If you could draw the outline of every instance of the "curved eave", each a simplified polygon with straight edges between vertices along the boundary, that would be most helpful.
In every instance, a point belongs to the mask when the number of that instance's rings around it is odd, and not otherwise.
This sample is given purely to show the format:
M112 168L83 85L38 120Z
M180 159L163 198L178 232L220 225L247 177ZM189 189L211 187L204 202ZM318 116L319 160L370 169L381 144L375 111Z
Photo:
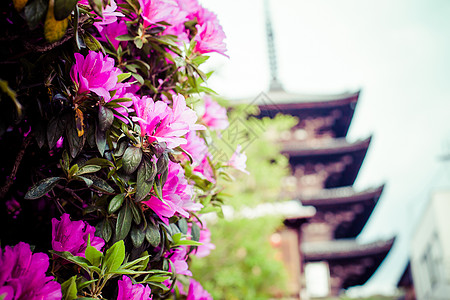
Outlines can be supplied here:
M281 110L299 109L322 108L332 108L352 104L356 104L360 95L360 91L337 94L310 95L289 93L282 91L276 92L262 93L251 103L259 106L261 109L283 111Z
M371 201L377 202L383 191L384 185L375 188L371 188L363 191L358 192L354 191L352 187L344 187L332 189L328 189L323 190L316 195L312 197L306 197L300 196L298 198L303 205L310 205L315 207L320 210L321 208L325 209L329 206L344 205L364 202Z
M333 155L351 154L352 153L361 151L366 152L370 144L372 136L370 136L364 140L360 140L352 143L347 142L344 138L340 139L333 139L330 141L321 145L314 146L302 145L302 143L296 142L286 142L282 143L282 153L289 155L289 157L301 158L308 157L326 156Z

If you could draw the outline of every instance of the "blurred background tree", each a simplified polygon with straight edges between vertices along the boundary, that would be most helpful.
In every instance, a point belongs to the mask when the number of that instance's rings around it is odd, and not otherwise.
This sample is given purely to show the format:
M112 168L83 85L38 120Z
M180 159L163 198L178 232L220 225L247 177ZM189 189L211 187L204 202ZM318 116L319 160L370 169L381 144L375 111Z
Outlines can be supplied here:
M289 166L287 158L280 153L279 145L275 141L281 131L287 130L296 124L297 120L290 116L279 115L273 119L265 118L261 120L252 116L258 109L245 105L233 107L229 113L230 127L219 136L213 137L213 148L230 157L237 144L241 145L247 157L247 168L249 175L233 170L232 175L241 184L222 183L227 189L226 201L225 218L217 218L212 221L208 221L208 226L213 234L211 238L216 247L209 256L201 259L194 257L191 263L191 268L196 279L200 280L215 299L267 299L283 292L286 285L287 275L280 257L270 243L270 236L282 225L283 217L274 215L251 218L239 216L239 212L244 208L254 208L263 203L275 202L289 199L280 199L282 178L289 174Z

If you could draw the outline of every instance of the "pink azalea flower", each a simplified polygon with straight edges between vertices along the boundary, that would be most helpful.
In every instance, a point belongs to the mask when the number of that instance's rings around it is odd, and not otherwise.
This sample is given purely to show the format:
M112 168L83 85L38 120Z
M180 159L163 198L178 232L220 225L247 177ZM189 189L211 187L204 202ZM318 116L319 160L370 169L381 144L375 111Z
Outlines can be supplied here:
M131 280L128 276L123 275L122 280L119 280L118 283L119 290L117 300L144 300L153 299L150 295L151 291L150 287L147 285L137 284L133 284Z
M208 148L206 144L204 139L200 137L196 134L196 131L191 131L187 133L186 137L187 143L181 146L181 147L191 155L193 159L193 165L196 166L200 165L203 160L208 153ZM187 161L188 158L185 154L184 156Z
M196 222L197 224L200 228L200 237L199 242L203 244L199 246L198 245L196 251L192 252L196 255L195 256L199 257L199 258L208 256L212 250L216 248L214 244L211 243L211 234L210 230L206 227L206 224L203 220L203 226L198 222ZM188 229L188 235L191 235L191 227L193 226L189 226Z
M128 42L126 41L120 41L116 40L116 36L124 35L128 33L128 30L125 21L121 20L119 23L115 22L109 24L103 27L103 29L100 33L101 38L98 38L98 40L106 42L108 36L108 38L116 49L118 49L119 43L120 45L121 43L124 48L126 46Z
M103 10L102 15L103 13L103 17L100 22L94 22L94 25L100 33L103 31L103 27L106 25L114 23L117 21L117 17L121 17L125 16L120 12L117 12L117 5L115 1L114 0L110 0L110 4L106 6Z
M192 272L187 268L189 267L186 260L187 260L186 249L184 246L179 246L181 247L173 248L165 255L166 259L168 257L172 264L175 270L172 270L171 266L170 268L169 266L169 272L174 272L177 274L185 275L188 276L192 276Z
M193 279L190 279L190 282L188 294L186 300L211 300L213 299L211 295L205 290L203 288L200 283L199 283Z
M175 0L138 0L142 10L142 16L144 20L143 27L147 27L155 23L163 21L173 25L180 23L183 23L186 19L186 13L181 11L178 4Z
M241 145L237 145L237 148L230 159L226 165L230 166L238 170L247 174L251 174L246 170L246 165L247 155L246 157L245 153L241 153L242 149Z
M95 236L95 228L84 221L70 221L70 216L67 214L63 214L60 222L55 218L52 219L52 249L56 251L68 251L74 255L85 257L85 252L87 245L88 237L90 237L91 246L95 247L97 250L101 250L105 243L103 239Z
M218 130L222 130L226 129L229 125L227 113L226 108L222 107L209 96L205 96L205 112L202 117L203 123L212 129Z
M142 202L145 204L157 214L163 221L167 223L167 219L171 217L176 213L178 213L185 217L189 217L189 213L186 211L196 211L202 208L201 203L194 203L192 199L193 191L192 186L189 185L185 177L184 170L180 165L169 161L168 170L168 176L162 190L162 195L164 202L153 196L148 200Z
M201 174L204 178L213 183L217 182L216 181L215 179L213 170L208 160L209 155L206 155L198 166L195 167L193 171L196 173Z
M54 281L52 276L45 276L49 265L49 259L47 255L43 253L32 253L28 244L21 242L14 247L6 246L3 254L0 248L0 294L4 299L25 300L39 300L43 299L50 300L59 300L62 298L61 287L59 283Z
M204 129L204 126L196 124L197 116L195 112L187 106L184 97L181 95L177 95L173 97L173 110L167 104L162 101L158 101L154 102L151 98L144 96L142 98L134 97L133 102L137 116L138 117L132 117L133 121L138 121L141 126L141 135L143 136L147 135L150 142L156 141L160 143L165 142L168 148L174 148L187 142L182 136L186 134L191 130L195 130Z
M226 36L220 24L216 22L207 21L201 25L199 24L196 25L197 33L194 39L197 42L194 48L194 52L202 54L212 52L216 52L228 57L225 53L227 49L224 40Z
M118 68L114 67L114 59L104 55L100 52L89 51L89 54L85 57L79 53L75 53L75 63L72 67L70 74L71 77L78 89L78 93L85 93L90 91L105 99L107 101L111 99L109 91L115 90L117 83L117 76L122 73Z

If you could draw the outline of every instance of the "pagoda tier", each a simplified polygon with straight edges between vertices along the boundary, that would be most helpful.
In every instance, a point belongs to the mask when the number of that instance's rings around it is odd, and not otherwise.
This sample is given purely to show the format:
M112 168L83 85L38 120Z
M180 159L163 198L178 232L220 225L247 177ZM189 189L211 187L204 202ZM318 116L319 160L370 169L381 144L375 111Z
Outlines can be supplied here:
M259 106L260 110L260 117L273 117L278 113L287 114L299 117L299 123L294 129L299 128L307 132L312 131L316 137L325 134L338 138L346 136L354 113L355 107L359 97L360 92L346 93L331 95L307 95L287 93L286 91L272 91L266 94L262 94L252 103Z
M351 187L346 187L331 189L324 189L311 196L299 195L299 199L303 205L312 206L316 208L316 214L309 221L309 223L303 226L303 235L305 240L310 241L314 241L322 239L331 239L354 238L360 233L370 216L383 190L384 186L372 188L357 192Z
M323 242L319 242L303 243L301 247L304 259L306 263L315 262L327 262L329 269L332 294L337 295L341 289L346 289L353 286L362 285L371 277L385 258L392 247L394 241L394 237L393 239L365 244L361 244L355 241L355 239L335 240Z
M282 142L282 152L288 155L290 164L293 170L293 175L300 180L309 181L313 180L317 181L316 189L327 188L333 188L345 186L350 186L354 183L368 149L372 137L370 137L364 140L351 143L347 142L344 138L338 139L323 139L314 143ZM302 191L307 191L303 183L299 182L297 190ZM310 177L319 177L315 178L310 180Z

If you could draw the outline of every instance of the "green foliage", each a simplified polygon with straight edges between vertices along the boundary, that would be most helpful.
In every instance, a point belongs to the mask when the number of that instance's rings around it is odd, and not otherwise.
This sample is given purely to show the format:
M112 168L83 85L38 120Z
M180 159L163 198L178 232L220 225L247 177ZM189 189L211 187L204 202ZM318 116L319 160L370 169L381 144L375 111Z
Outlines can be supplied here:
M209 256L199 259L193 258L191 270L215 299L268 299L282 292L287 281L287 276L282 262L275 258L276 253L269 243L270 237L282 224L283 217L279 216L267 216L253 219L220 219L215 223L207 223L212 233L212 242L216 247ZM231 174L237 177L240 184L232 184L225 182L227 193L226 201L236 212L245 207L254 207L262 203L279 201L281 179L289 173L287 158L280 154L280 150L273 141L281 130L290 128L297 122L294 118L280 115L273 119L258 120L252 117L248 118L247 112L254 112L252 107L239 107L230 113L230 127L223 132L221 136L214 139L214 146L230 157L237 144L247 145L245 152L247 156L247 169L251 175L239 174L237 170Z

